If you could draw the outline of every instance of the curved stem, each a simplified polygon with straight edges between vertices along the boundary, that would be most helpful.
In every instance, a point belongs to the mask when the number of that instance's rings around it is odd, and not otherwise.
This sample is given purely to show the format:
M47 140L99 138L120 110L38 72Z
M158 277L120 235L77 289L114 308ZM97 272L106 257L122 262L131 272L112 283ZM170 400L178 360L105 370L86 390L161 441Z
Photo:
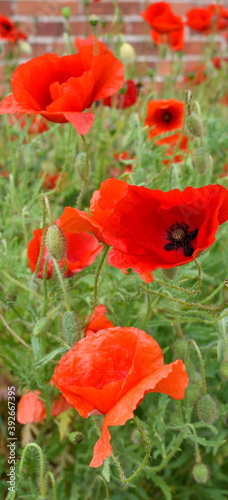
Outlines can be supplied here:
M15 284L26 291L30 294L34 295L35 296L41 300L42 298L42 296L38 294L38 293L31 289L27 287L22 283L14 278L5 271L1 269L0 268L0 273L2 273L6 278L10 280Z
M44 266L43 275L43 302L42 313L42 317L46 315L47 309L48 296L47 293L47 275L48 259L46 258Z
M16 332L14 332L14 331L7 322L2 314L0 314L0 318L2 322L6 328L12 335L15 339L19 341L23 346L30 350L31 350L31 346L24 341L21 337L20 338Z
M52 472L48 470L47 477L49 477L52 485L52 500L57 500L57 495L56 484L54 476Z
M197 354L199 361L200 365L200 369L202 381L202 386L203 394L206 395L207 393L206 382L204 366L202 357L201 352L198 346L195 341L196 340L190 339L188 342L188 344L186 356L186 364L189 356L190 347L193 346Z
M105 500L110 498L109 492L107 484L105 480L101 475L97 475L92 482L92 483L86 496L85 496L84 500L89 500L91 499L91 495L93 488L98 480L99 480L103 483L105 490Z
M56 273L58 277L63 294L64 297L66 310L69 312L71 309L71 307L68 295L66 288L64 284L63 277L59 268L58 263L52 256L52 260L55 268Z
M51 225L54 225L55 223L51 210L48 197L47 195L44 195L44 201L47 211L49 219L49 221Z
M37 276L39 272L41 264L43 254L45 245L45 239L46 221L46 211L45 200L43 196L42 201L42 237L40 249L38 258L35 271L33 277L34 280Z
M194 436L195 451L196 457L196 463L201 463L201 456L198 443L197 440L197 434L195 428L192 424L188 423L184 425L189 428L191 429Z
M21 459L19 467L19 481L23 470L24 464L25 459L27 451L29 448L34 447L38 453L39 457L40 465L40 493L41 499L45 499L46 497L46 483L44 475L45 473L45 466L43 453L40 447L40 446L35 443L28 443L24 449L22 453Z
M89 179L90 169L89 146L88 148L88 146L85 138L82 134L81 136L84 146L86 153L86 162L84 175L84 179L82 187L77 199L76 206L77 209L80 209L82 201L86 192Z
M161 281L163 280L157 279L155 280L157 283L165 286L171 288L187 293L192 295L198 293L199 289L200 290L202 283L202 271L200 263L196 260L194 261L197 267L198 271L198 283L197 287L193 290L189 290L183 287L181 287L177 285L172 284L167 281L168 282Z
M171 459L175 454L178 449L184 438L184 431L181 431L175 445L170 452L161 462L158 466L150 467L150 471L151 470L154 472L158 472L164 469L164 468Z

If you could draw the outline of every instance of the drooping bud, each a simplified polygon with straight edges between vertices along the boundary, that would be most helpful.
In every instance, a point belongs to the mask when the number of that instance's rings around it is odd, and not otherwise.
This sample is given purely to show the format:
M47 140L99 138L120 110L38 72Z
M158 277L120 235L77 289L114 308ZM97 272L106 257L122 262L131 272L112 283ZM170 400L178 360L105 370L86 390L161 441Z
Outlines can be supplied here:
M75 313L71 311L68 311L70 312L66 312L63 316L62 323L62 332L64 340L71 346L73 346L78 339L77 338L78 334L77 327L77 323Z
M168 280L174 280L177 275L179 271L178 266L177 267L167 268L162 269L163 276Z
M201 397L198 402L197 409L198 418L202 421L203 421L207 423L213 423L216 419L218 415L218 408L216 403L214 399L208 394Z
M66 19L70 19L71 15L71 10L69 6L64 6L61 11L62 16Z
M46 245L50 256L57 260L60 260L64 258L66 251L66 239L63 232L61 230L58 226L54 224L54 225L50 226L48 229L46 237Z
M227 362L226 360L222 362L220 366L219 371L221 376L224 380L228 380L228 360Z
M38 320L33 330L32 334L35 336L39 336L45 334L46 334L49 332L51 325L51 320L49 319L50 318L44 317Z
M69 435L69 441L74 444L80 444L83 440L83 434L81 432L77 432L78 431L74 432L71 432Z
M194 137L203 137L204 135L204 126L201 117L194 112L193 112L189 114L186 119L186 126L187 132L193 136Z
M224 283L223 290L222 288L222 293L224 301L224 302L228 303L228 279L226 279Z
M90 15L89 20L89 22L92 27L96 27L99 21L99 20L98 16L94 15Z
M174 342L172 346L172 348L176 356L181 359L186 356L188 346L188 342L186 338L182 337L178 337Z
M197 483L206 484L208 481L210 476L210 472L208 467L203 463L196 463L193 468L192 471L192 475L194 479Z
M210 163L210 159L209 155L205 149L206 148L200 147L198 148L197 148L194 154L193 163L197 171L202 174L206 171Z
M121 60L123 64L131 64L135 61L136 57L135 51L133 47L133 46L126 42L121 45L119 54L120 60Z

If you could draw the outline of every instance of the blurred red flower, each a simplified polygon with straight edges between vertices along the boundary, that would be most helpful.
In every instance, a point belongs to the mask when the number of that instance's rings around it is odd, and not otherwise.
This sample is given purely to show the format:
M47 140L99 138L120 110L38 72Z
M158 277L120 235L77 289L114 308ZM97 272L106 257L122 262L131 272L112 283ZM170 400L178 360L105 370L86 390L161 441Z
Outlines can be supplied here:
M148 132L149 138L151 140L160 135L173 130L175 132L176 129L181 129L183 124L184 116L184 103L180 101L174 99L170 99L166 100L161 99L159 100L152 100L148 102L147 107L147 113L145 123L148 127L154 127ZM160 139L159 138L154 142L159 145L169 143L176 142L179 136L179 132L170 136Z
M30 423L38 423L44 420L47 416L45 407L44 402L40 398L40 391L29 391L20 398L18 403L17 410L17 414L16 418L19 423L24 425ZM59 395L54 401L52 405L51 414L54 417L68 410L71 406L66 400L63 395Z
M179 145L177 152L173 158L172 159L172 163L178 163L184 161L184 154L186 153L188 144L188 137L184 135ZM165 156L172 156L176 147L176 143L171 143L173 144L170 144L166 151ZM169 158L162 160L162 163L166 165L170 163L170 158Z
M41 116L37 115L36 115L34 116L33 116L29 126L28 129L27 133L30 135L40 134L41 133L48 130L48 123L46 119ZM13 116L9 116L9 122L12 127L15 123L19 123L21 129L25 128L30 117L29 115L26 115L20 111Z
M24 33L18 30L15 24L8 18L2 15L0 15L0 39L5 39L9 41L11 43L15 43L19 40L26 40L28 36Z
M138 89L136 85L133 80L127 80L124 84L122 88L120 90L115 96L109 97L103 100L103 104L110 107L112 106L117 108L120 109L124 109L133 105L136 103L138 96Z
M34 58L18 67L14 72L11 80L13 93L3 99L0 105L0 114L13 114L18 111L30 114L40 114L49 120L59 123L71 122L79 134L87 134L95 121L93 112L84 113L85 110L90 108L95 101L103 99L114 94L122 87L124 79L124 68L121 62L110 52L94 54L94 42L92 38L87 46L82 46L77 54L60 57L55 54L47 54Z
M51 190L55 188L59 178L60 178L61 174L62 173L57 172L53 174L51 174L47 172L41 172L41 175L39 176L43 177L43 181L42 185L44 189Z
M124 271L130 267L139 274L147 282L154 280L151 272L157 268L168 268L183 265L195 259L198 254L213 244L218 227L228 219L228 190L221 185L210 185L200 188L187 187L183 192L177 189L167 192L130 185L125 182L115 179L109 179L101 184L100 190L94 195L100 208L91 215L69 207L65 208L64 212L60 219L60 227L71 232L81 232L86 216L87 229L92 231L107 244L113 247L109 253L108 258L109 264ZM110 200L113 193L121 187L122 194L109 213L106 207L110 205Z
M104 305L100 304L95 309L91 317L89 322L86 327L85 332L85 336L96 333L97 331L108 328L114 326L107 318L105 314L107 310L107 309Z
M54 372L53 380L66 399L78 412L84 418L94 414L104 414L105 416L102 426L102 433L94 448L94 454L90 466L99 467L112 452L110 442L111 436L108 429L109 426L122 425L134 416L133 412L145 395L150 392L164 393L175 399L183 399L188 382L188 376L186 372L184 363L179 359L165 366L162 351L154 339L143 331L130 327L116 327L102 330L81 340L61 358Z
M208 78L207 68L205 64L197 64L199 65L194 65L190 67L184 77L184 82L191 86L200 85L202 82L207 80Z
M165 2L159 2L149 5L145 11L140 14L150 26L152 28L151 35L153 40L156 45L166 44L174 50L183 50L184 33L183 28L184 26L181 17L176 15L173 13L169 4Z
M96 238L91 234L83 232L80 234L75 234L63 231L66 239L66 257L58 262L60 268L66 267L63 276L67 278L72 276L93 263L102 249L102 245L99 245ZM32 272L35 271L42 241L42 229L33 230L33 236L28 245L27 256L29 260L28 264ZM38 274L38 278L43 278L44 267L46 259L48 259L47 272L47 279L51 278L53 271L53 261L48 255L47 247L45 245L40 268ZM60 221L55 221L58 226Z
M192 9L186 14L187 18L186 24L192 29L196 31L203 32L206 34L208 34L214 31L226 29L228 26L228 11L224 7L220 5L216 5L212 4L204 8L202 7L198 8L198 7Z
M215 68L220 69L221 69L223 64L228 63L228 58L226 57L217 57L219 56L212 58L212 61L215 67Z

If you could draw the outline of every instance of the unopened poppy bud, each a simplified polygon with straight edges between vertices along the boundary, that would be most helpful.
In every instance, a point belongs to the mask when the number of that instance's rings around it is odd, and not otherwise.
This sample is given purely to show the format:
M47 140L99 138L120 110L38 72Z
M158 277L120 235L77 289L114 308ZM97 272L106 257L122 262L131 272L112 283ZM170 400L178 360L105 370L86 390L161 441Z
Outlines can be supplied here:
M194 156L193 163L195 167L196 170L200 173L204 173L207 169L210 163L210 159L209 155L205 149L206 148L200 147L196 149Z
M91 15L89 18L89 22L92 27L96 27L99 21L99 20L98 16L94 15Z
M74 444L80 444L83 440L83 434L80 432L71 432L69 435L69 441Z
M177 275L179 271L177 267L172 267L174 268L166 268L162 269L163 276L168 280L173 280Z
M107 19L106 18L102 18L100 21L102 28L105 29L107 25Z
M188 340L183 337L178 337L174 342L172 347L175 354L178 358L184 358L186 355L187 350L188 346Z
M131 64L135 61L136 57L135 51L133 47L133 46L126 42L121 45L119 54L120 60L121 60L123 64Z
M208 394L201 397L198 402L197 409L198 418L202 421L206 422L207 423L212 423L216 420L218 413L218 408L216 403L214 399Z
M45 317L43 317L38 320L33 330L33 335L35 336L39 336L45 334L46 334L49 332L51 325L51 321L49 318Z
M201 463L196 463L193 468L192 471L192 475L195 481L202 484L206 484L208 482L210 475L209 469L205 464Z
M224 283L223 290L222 288L222 293L224 301L224 302L228 303L228 279L226 279Z
M204 136L204 127L203 122L200 116L193 112L187 116L186 122L186 126L187 132L188 132L194 137L200 137Z
M62 16L66 19L69 19L71 16L71 11L70 7L66 6L62 8L61 12Z
M221 376L224 380L228 380L228 361L223 361L220 366L219 371Z
M20 51L24 54L30 55L32 51L31 45L26 41L22 40L24 41L20 40L22 41L19 41L19 47Z
M74 313L75 312L70 311L66 312L63 316L62 323L62 332L64 340L72 347L77 340L77 326L76 317Z
M187 389L187 394L190 406L194 406L197 402L200 396L201 390L199 384L195 384L191 383Z
M50 256L57 260L60 260L64 258L66 251L66 239L63 233L60 228L56 225L55 224L51 226L48 229L46 237L46 245Z

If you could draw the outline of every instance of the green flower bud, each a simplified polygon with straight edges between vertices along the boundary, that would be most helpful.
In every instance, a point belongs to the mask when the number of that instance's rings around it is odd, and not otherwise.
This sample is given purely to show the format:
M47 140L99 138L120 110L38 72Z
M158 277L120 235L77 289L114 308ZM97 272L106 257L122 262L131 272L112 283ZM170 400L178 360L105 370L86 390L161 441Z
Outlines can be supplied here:
M221 376L224 380L228 380L228 361L223 361L220 366L219 371Z
M207 169L210 163L210 159L209 155L205 149L206 148L200 147L196 149L193 160L193 165L194 163L195 168L199 173L203 174Z
M203 137L204 135L204 126L201 117L194 112L187 116L186 123L186 128L188 133L194 137Z
M192 471L192 475L194 479L197 483L205 484L208 482L210 475L209 469L205 464L201 463L196 463L193 468Z
M62 16L66 19L69 19L71 16L71 11L70 7L66 6L62 8L61 12Z
M80 432L71 432L69 435L69 441L74 444L80 444L83 440L83 434Z
M194 406L197 402L200 396L201 392L200 386L199 384L195 384L191 383L188 387L186 391L186 393L188 397L190 406Z
M172 346L172 348L175 354L175 356L182 358L186 356L187 349L188 345L188 341L183 337L178 337L174 342Z
M177 267L167 268L162 269L163 276L168 280L173 280L177 275L179 271L178 266Z
M119 54L120 60L121 60L123 64L131 64L135 61L136 57L135 51L133 47L133 46L126 42L121 45Z
M222 288L222 293L224 301L224 302L228 303L228 279L226 279L224 283L223 290Z
M89 18L89 22L92 27L96 27L99 21L99 20L98 16L94 15L91 15Z
M48 229L46 237L46 245L50 256L57 260L60 260L64 258L66 251L66 240L64 235L60 228L56 225L51 225Z
M62 332L64 340L72 347L77 340L77 326L76 317L74 313L75 312L70 311L65 313L64 313L62 321Z
M45 334L47 334L50 329L51 325L51 321L49 318L45 317L44 317L40 319L39 319L36 324L32 332L34 336L39 336Z
M208 394L201 397L198 402L197 408L198 418L202 421L209 423L213 423L216 419L218 415L218 408L216 403L214 399Z

